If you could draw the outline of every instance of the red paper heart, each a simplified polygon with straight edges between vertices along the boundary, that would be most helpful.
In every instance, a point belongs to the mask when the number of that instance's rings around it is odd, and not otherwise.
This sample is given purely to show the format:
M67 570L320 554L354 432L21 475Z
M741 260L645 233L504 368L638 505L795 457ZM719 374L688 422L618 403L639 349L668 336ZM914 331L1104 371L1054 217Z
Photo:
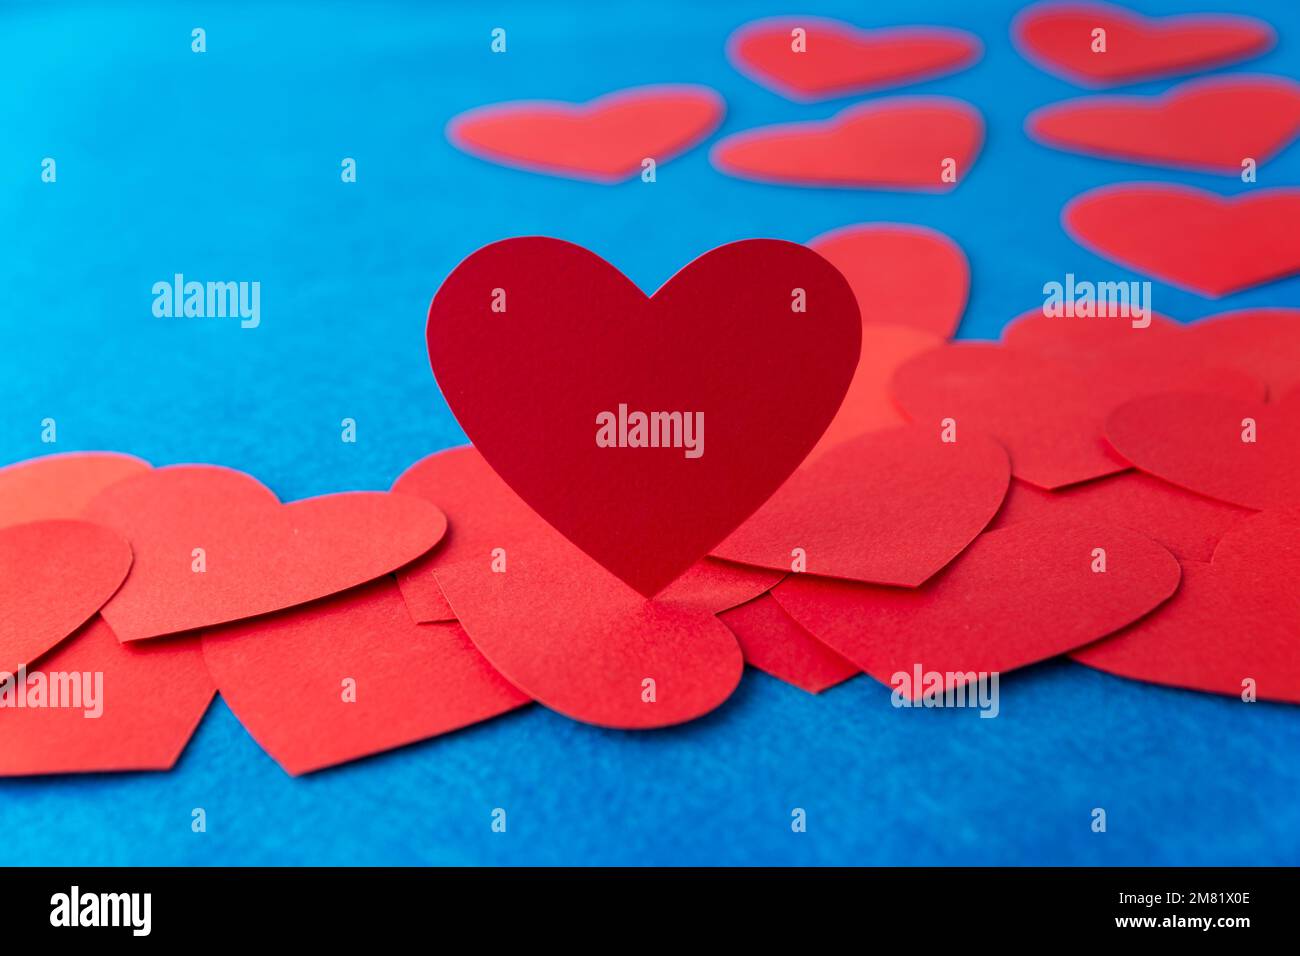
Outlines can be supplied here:
M1300 574L1300 514L1267 512L1247 518L1222 539L1210 564L1185 563L1181 587L1160 613L1143 619L1115 636L1074 652L1073 659L1109 673L1150 682L1236 696L1243 695L1245 678L1254 680L1257 698L1300 703L1300 596L1295 583Z
M388 573L424 553L441 538L447 522L438 508L407 496L361 492L324 496L281 505L271 491L247 474L215 466L181 465L153 470L115 484L93 499L86 515L118 531L130 541L136 557L130 576L101 612L121 641L132 641L214 625L279 610L340 591ZM198 573L196 549L203 549L206 570Z
M801 550L807 574L912 587L925 581L960 553L993 518L1006 492L1010 474L1007 454L999 444L971 430L954 443L942 442L938 427L908 426L867 434L832 450L799 469L772 498L713 551L716 558L790 571L796 550Z
M1277 76L1229 76L1190 81L1158 97L1096 97L1050 105L1030 115L1025 126L1030 135L1049 146L1109 158L1199 169L1238 175L1247 156L1261 164L1277 153L1300 132L1300 84Z
M397 572L398 583L413 620L423 623L455 620L455 615L435 579L434 570L471 560L490 566L498 556L508 564L509 554L541 539L558 537L558 533L534 513L492 470L472 446L436 452L410 467L395 483L392 491L438 501L449 513L449 531L435 550ZM706 558L696 563L664 590L662 596L713 613L749 600L773 586L782 574L738 566Z
M743 656L729 630L712 614L665 598L645 599L558 535L551 535L514 550L504 571L493 571L486 560L439 568L435 575L462 626L483 655L506 679L543 705L578 720L612 728L647 729L689 721L718 707L734 691L743 670Z
M954 419L960 441L962 424L994 436L1009 452L1013 475L1047 490L1125 470L1129 464L1110 449L1102 434L1107 413L1133 396L1185 387L1216 391L1245 398L1261 398L1264 387L1253 378L1235 370L1186 365L1176 357L1158 352L1136 356L1108 353L1067 362L986 343L955 343L918 356L903 364L894 375L892 387L895 398L914 421L934 429L945 419ZM1120 321L1092 319L1062 320L1083 322Z
M139 770L167 770L173 767L198 725L215 692L196 638L181 638L122 645L104 621L99 616L27 670L25 706L15 706L13 696L0 711L0 776ZM31 688L38 683L48 688L58 685L58 707L47 706L54 700L47 689L43 706L32 706Z
M456 730L523 706L530 700L495 672L456 623L420 624L412 622L396 586L386 577L356 589L286 611L205 631L202 637L204 659L221 694L247 730L287 773L297 776Z
M966 68L978 59L983 49L977 37L962 31L936 27L908 27L863 31L841 21L812 17L764 20L744 25L731 35L728 45L729 57L740 72L791 99L805 101L850 95L924 80ZM803 29L804 48L796 51L792 30Z
M643 160L649 158L660 164L689 149L712 133L720 124L726 108L721 96L707 87L687 85L655 85L617 91L582 104L548 101L525 101L496 104L474 109L454 117L447 126L448 139L458 148L490 161L532 171L606 183L617 183L641 173Z
M1058 655L1120 629L1156 607L1178 588L1179 565L1163 547L1137 533L1109 525L1020 524L981 535L961 556L923 587L914 589L887 588L791 574L772 592L780 604L805 629L882 683L891 684L895 673L912 674L916 666L941 673L1004 672ZM1098 548L1105 550L1106 572L1093 572ZM963 680L945 680L945 687L961 684Z
M132 551L127 542L108 528L82 521L46 520L0 528L0 680L49 651L88 621L122 584L132 563Z
M1143 471L1200 494L1249 509L1300 507L1300 392L1274 405L1208 394L1170 393L1143 397L1116 408L1106 421L1106 437L1121 455ZM1254 419L1254 443L1242 440L1247 431L1245 419Z
M760 181L794 185L918 189L947 192L966 176L983 142L983 120L977 109L959 100L943 97L901 97L874 101L847 108L828 120L780 124L756 128L729 136L714 146L710 155L715 167L730 175ZM955 180L944 181L944 172L951 167Z
M1149 348L1157 350L1167 348L1172 340L1183 335L1186 327L1172 319L1157 313L1150 314L1151 323L1146 327L1134 326L1131 320L1117 319L1080 320L1076 321L1044 315L1041 308L1019 315L1002 329L1000 340L1007 347L1065 361L1072 361L1082 356L1095 361L1121 350Z
M969 287L969 265L961 248L944 234L919 226L883 223L846 226L816 237L807 244L842 272L855 293L865 330L882 323L914 327L946 339L953 335L966 306ZM864 363L869 354L864 348Z
M746 663L810 693L817 694L858 674L859 669L812 636L790 617L769 593L718 615L732 632L741 648Z
M1044 3L1030 7L1017 17L1012 32L1024 55L1045 69L1082 85L1105 85L1137 82L1226 64L1261 54L1274 44L1274 33L1267 24L1257 19L1218 14L1156 18L1146 18L1113 5L1097 3ZM1105 52L1094 52L1094 30L1105 30Z
M46 456L16 463L0 469L0 526L47 519L78 517L92 498L111 484L149 469L148 463L132 456L109 452L79 452Z
M774 240L747 240L717 248L687 265L649 299L612 266L584 248L559 240L533 237L496 242L469 256L446 280L431 304L427 333L431 365L448 404L480 453L512 489L555 528L644 595L654 594L693 564L768 498L810 451L839 407L858 359L861 335L857 306L848 284L833 266L805 246ZM660 421L659 447L634 447L637 415L679 413L676 430Z
M1300 217L1300 189L1271 189L1228 198L1184 186L1139 183L1100 187L1078 196L1064 208L1062 223L1076 241L1108 259L1168 283L1210 297L1218 297L1300 272L1300 231L1293 226Z

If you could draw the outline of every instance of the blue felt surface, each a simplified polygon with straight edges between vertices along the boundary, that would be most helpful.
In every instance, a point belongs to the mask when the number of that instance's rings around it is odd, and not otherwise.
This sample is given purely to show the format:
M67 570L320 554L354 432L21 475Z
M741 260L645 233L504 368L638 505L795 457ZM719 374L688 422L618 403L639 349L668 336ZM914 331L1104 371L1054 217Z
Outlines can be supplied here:
M965 183L946 197L787 188L733 181L711 170L703 148L660 168L658 183L600 187L498 168L453 151L440 132L449 115L484 102L527 97L581 99L640 82L697 81L719 89L730 108L724 131L829 114L852 101L796 106L740 77L721 55L728 31L752 17L791 12L774 2L424 5L19 4L0 7L0 226L6 238L0 264L0 463L45 453L38 422L57 418L60 451L114 447L163 463L210 460L253 472L287 500L342 489L385 488L413 460L464 438L438 395L423 352L424 311L442 276L475 247L510 234L549 233L591 246L649 289L699 253L728 240L763 235L799 240L852 221L895 220L933 225L959 240L973 262L973 297L960 334L982 338L1040 300L1042 283L1063 277L1122 278L1123 273L1070 242L1057 223L1062 203L1087 187L1128 179L1173 180L1235 193L1241 182L1058 154L1028 142L1020 127L1030 108L1081 92L1029 66L1011 47L1009 2L819 3L815 12L877 25L928 22L964 27L982 36L987 54L972 70L907 90L961 95L985 112L988 143ZM788 863L1300 863L1300 710L1143 686L1056 661L1003 679L1000 718L980 721L972 711L893 710L885 688L862 678L815 698L752 671L727 706L688 727L639 735L591 729L536 707L427 743L296 781L281 773L218 700L174 773L0 781L0 863ZM154 319L150 286L173 275L262 282L262 326ZM1156 283L1155 308L1184 320L1243 305L1300 305L1300 277L1213 302ZM1246 5L1279 29L1279 49L1237 69L1296 74L1300 6L1260 1ZM1300 147L1261 168L1260 187L1300 182ZM1214 2L1139 3L1149 13L1215 9ZM506 56L487 52L493 26L509 30ZM358 159L359 183L340 184L341 157ZM209 53L190 53L191 27L207 28ZM339 442L341 418L358 420L358 444ZM58 184L40 183L39 162L57 158ZM508 809L508 833L490 833L492 808ZM791 807L807 809L808 833L790 832ZM1090 810L1107 808L1109 832L1090 832ZM208 833L191 833L190 810L207 810Z

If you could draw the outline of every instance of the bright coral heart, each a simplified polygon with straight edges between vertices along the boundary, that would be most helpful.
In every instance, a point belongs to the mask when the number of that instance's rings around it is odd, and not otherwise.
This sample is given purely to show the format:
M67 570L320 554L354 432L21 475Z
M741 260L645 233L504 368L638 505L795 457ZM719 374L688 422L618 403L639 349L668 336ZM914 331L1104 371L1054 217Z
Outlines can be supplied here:
M303 774L446 733L488 719L529 703L529 699L493 670L457 623L419 624L412 622L397 588L388 577L323 600L267 616L207 630L202 634L203 656L219 691L249 733L291 776Z
M1117 407L1106 421L1106 436L1124 458L1142 470L1188 490L1245 508L1256 510L1300 507L1300 391L1274 405L1210 394L1176 393L1146 396Z
M1239 175L1246 156L1261 164L1291 142L1300 131L1300 84L1278 76L1226 76L1187 82L1158 97L1095 97L1050 105L1031 114L1025 125L1030 135L1049 146L1108 158L1206 170Z
M434 547L446 528L446 519L435 506L407 496L363 492L329 495L282 505L271 491L247 474L215 466L183 465L153 470L114 484L95 498L86 510L87 516L119 532L130 541L136 557L130 576L101 612L120 640L133 641L204 627L271 612L326 596L389 573Z
M959 30L935 27L906 27L863 31L841 21L810 17L756 21L739 28L729 39L728 54L738 69L754 80L794 100L807 101L848 95L925 80L966 68L978 59L983 49L977 37Z
M754 600L719 614L719 618L731 630L742 650L746 663L810 693L817 694L858 674L859 669L812 636L795 621L770 594L765 594Z
M805 246L774 240L746 240L717 248L687 265L650 298L605 261L583 248L560 240L533 237L496 242L469 256L445 281L429 308L428 341L431 364L444 396L475 447L504 481L546 521L642 594L653 595L692 565L762 504L806 456L837 412L858 361L862 328L851 288L835 268Z
M447 126L447 136L456 147L493 162L534 171L605 183L619 182L640 174L647 157L660 165L706 138L721 122L726 108L719 94L705 87L686 85L656 85L617 91L583 104L548 101L524 101L496 104L474 109L453 118Z
M1132 348L1167 348L1173 339L1184 334L1186 327L1162 314L1151 313L1149 326L1134 325L1132 321L1102 319L1074 321L1057 316L1047 316L1040 307L1016 317L1003 328L1000 339L1001 343L1010 348L1060 360L1071 361L1081 357L1094 360Z
M842 445L800 468L755 514L712 551L716 557L764 567L867 582L913 587L921 584L959 554L994 517L1006 492L1010 473L1007 453L999 444L971 430L958 442L943 442L939 427L908 426L869 434Z
M1162 610L1114 636L1074 652L1072 658L1089 666L1128 678L1245 698L1248 688L1259 699L1300 703L1300 593L1295 582L1300 576L1300 514L1267 512L1247 518L1222 539L1210 564L1185 563L1181 588Z
M122 537L106 527L82 521L46 520L0 528L0 680L49 651L88 621L114 595L132 564L132 549Z
M1108 259L1168 283L1210 297L1218 297L1300 272L1300 231L1293 226L1300 217L1300 189L1280 188L1227 197L1183 186L1139 183L1100 187L1075 198L1064 209L1061 221L1076 241Z
M1147 18L1113 5L1098 3L1046 3L1034 5L1017 16L1012 32L1023 54L1043 68L1084 85L1107 85L1137 82L1221 65L1259 55L1272 47L1275 37L1271 28L1261 20L1220 14Z
M893 684L895 674L913 675L915 668L946 675L944 686L960 686L971 672L1001 673L1061 654L1125 627L1166 600L1179 585L1179 565L1166 549L1135 532L1108 525L1021 524L981 535L956 561L920 589L899 589L851 583L791 574L772 592L780 604L807 631L884 684ZM1104 561L1104 572L1097 572L1099 559Z
M903 97L869 102L846 109L829 120L781 124L748 130L723 139L711 150L711 161L724 173L743 178L791 185L914 189L934 191L948 191L965 178L983 143L983 120L977 109L962 101L944 97Z
M1125 470L1129 466L1103 440L1106 414L1134 396L1186 387L1257 400L1264 395L1262 382L1235 370L1186 364L1179 356L1153 350L1133 355L1104 352L1068 362L992 344L959 342L919 355L900 366L891 382L895 399L915 422L937 430L947 419L960 442L964 425L988 434L1004 444L1010 456L1013 475L1048 490ZM1078 319L1083 323L1119 320Z
M78 517L92 498L111 484L150 469L149 463L132 456L111 452L74 452L35 458L0 468L0 526L47 519Z
M815 238L807 244L839 269L849 282L857 299L865 331L878 324L909 326L945 339L952 337L966 307L970 279L969 264L961 248L946 235L923 227L903 224L877 223L843 227ZM869 361L869 352L864 349L863 364Z
M101 617L97 617L25 671L23 682L12 682L4 692L6 703L0 710L0 776L171 769L196 729L215 692L196 638L181 638L122 645Z

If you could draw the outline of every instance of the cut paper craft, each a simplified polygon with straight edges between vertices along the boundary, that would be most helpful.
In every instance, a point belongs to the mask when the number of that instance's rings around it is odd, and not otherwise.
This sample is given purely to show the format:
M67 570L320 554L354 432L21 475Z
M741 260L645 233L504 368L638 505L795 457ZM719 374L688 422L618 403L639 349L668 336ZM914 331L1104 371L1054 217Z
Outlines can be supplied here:
M1187 82L1158 97L1100 96L1053 104L1031 114L1026 123L1027 132L1038 141L1055 148L1107 158L1240 175L1247 157L1262 165L1300 134L1300 85L1284 77L1231 75Z
M728 40L728 55L735 67L753 80L795 101L807 101L846 96L925 80L965 69L979 59L983 48L975 36L955 29L919 26L864 31L837 20L809 17L762 20L741 26Z
M805 458L838 410L858 361L862 327L852 290L836 269L806 246L775 240L745 240L716 248L690 263L649 298L612 266L579 245L533 236L494 242L468 257L445 281L429 308L428 341L431 366L448 404L477 450L505 482L554 528L644 595L654 595L699 559L762 504Z
M1172 484L1131 469L1122 473L1078 484L1056 491L1045 491L1025 482L1014 480L1001 509L989 528L995 530L1012 524L1052 522L1087 523L1109 522L1138 532L1157 541L1181 561L1208 561L1222 537L1252 512L1187 491Z
M1129 465L1103 440L1106 414L1134 396L1182 388L1210 391L1244 399L1261 399L1265 388L1254 378L1236 370L1190 365L1162 351L1146 350L1139 356L1109 354L1064 361L987 343L956 343L916 356L898 368L891 383L894 397L912 420L939 433L948 421L960 442L963 426L983 432L999 440L1009 452L1013 475L1048 490L1125 470ZM1078 319L1082 322L1114 320Z
M859 669L812 636L790 617L772 595L765 594L754 600L722 613L718 617L731 630L742 650L746 663L770 675L815 695L860 673Z
M508 488L471 446L436 452L410 467L392 486L395 493L413 495L440 502L450 517L446 537L435 550L397 572L397 580L413 620L424 623L456 619L433 574L436 568L475 560L508 571L510 555L535 540L560 536ZM746 601L771 588L783 574L705 558L693 565L664 591L662 596L712 614Z
M1008 487L1010 471L1007 455L1002 446L970 429L956 442L943 442L939 428L906 426L868 434L842 445L800 468L753 516L715 549L713 555L741 563L823 576L910 587L918 586L958 555L981 532L997 512Z
M0 468L0 526L49 519L79 517L90 500L103 489L123 479L148 470L151 466L141 459L113 452L74 452L35 458Z
M719 127L726 109L722 98L710 88L691 85L655 85L617 91L582 104L548 101L518 101L479 107L454 117L447 126L447 137L458 149L493 162L537 172L610 184L641 175L646 158L660 165L697 144Z
M1194 492L1253 510L1300 507L1300 391L1273 405L1216 395L1177 392L1138 398L1115 409L1106 422L1106 436L1119 454L1143 471Z
M1065 208L1061 218L1066 229L1077 242L1109 260L1184 289L1215 298L1300 272L1300 231L1293 226L1300 217L1300 189L1278 188L1229 197L1178 185L1134 183L1100 187L1075 198Z
M1134 325L1131 317L1088 318L1048 316L1039 309L1020 315L1002 329L1001 342L1007 347L1065 361L1072 361L1081 356L1096 359L1119 350L1144 347L1167 348L1172 337L1180 335L1185 328L1174 320L1157 313L1150 314L1150 324L1144 327Z
M662 598L647 600L559 536L554 535L517 550L506 573L493 572L488 562L469 562L437 569L436 576L461 625L484 656L508 681L545 706L579 721L618 729L646 729L672 725L699 717L723 703L736 687L743 669L743 656L731 632L714 615Z
M98 615L72 636L0 690L0 776L171 769L195 731L215 692L196 638L167 639L139 644L122 644Z
M531 702L488 664L457 623L414 624L394 583L387 577L335 596L278 613L207 630L202 635L203 657L218 689L244 727L287 773L296 776L440 735L499 715Z
M970 280L969 264L961 248L944 234L928 228L902 224L884 223L847 226L811 239L808 245L834 265L848 279L857 299L865 331L878 324L910 326L947 340L955 332L966 306ZM863 363L869 362L869 353L864 349Z
M947 191L964 179L979 153L983 139L983 118L975 108L961 100L937 97L902 97L873 101L847 108L828 120L790 123L755 128L729 136L716 144L710 154L713 164L724 173L741 178L788 185Z
M1300 703L1300 592L1294 584L1300 575L1300 514L1266 512L1247 518L1225 536L1209 564L1186 562L1181 587L1164 608L1112 637L1073 652L1074 660L1109 673L1142 681L1228 695L1254 699Z
M0 528L0 680L41 656L81 627L109 600L125 578L132 563L132 549L122 537L106 527L82 521L46 520Z
M435 506L410 496L363 492L328 495L282 505L270 490L250 476L234 470L208 465L177 465L150 471L117 483L98 495L87 508L87 517L111 527L129 540L136 558L130 576L101 612L120 640L133 641L214 625L275 611L332 594L389 573L434 547L445 530L446 519Z
M1022 53L1039 67L1084 86L1100 86L1133 83L1211 68L1257 56L1271 48L1276 37L1268 24L1253 18L1217 14L1148 18L1107 3L1041 3L1020 12L1013 25L1013 36Z
M912 699L919 699L923 688L911 678L915 672L943 674L943 688L969 683L969 673L1004 673L1080 647L1128 625L1166 600L1178 588L1179 565L1166 549L1133 531L1103 524L1073 526L1049 523L1016 525L981 535L956 561L920 589L900 589L836 581L804 575L790 575L772 592L780 604L805 629L882 683L893 686L895 674L907 674ZM1105 572L1097 572L1098 549L1104 551Z

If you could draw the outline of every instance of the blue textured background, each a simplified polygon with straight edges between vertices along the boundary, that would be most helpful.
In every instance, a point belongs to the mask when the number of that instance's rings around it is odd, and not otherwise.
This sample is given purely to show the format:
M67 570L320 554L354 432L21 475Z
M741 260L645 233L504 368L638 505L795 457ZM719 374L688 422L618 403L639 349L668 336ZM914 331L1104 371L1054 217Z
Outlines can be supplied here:
M960 334L985 338L1041 298L1041 284L1070 270L1088 278L1120 278L1116 269L1071 243L1057 223L1062 203L1088 187L1128 179L1163 179L1234 193L1241 182L1069 156L1029 143L1020 126L1031 108L1083 92L1023 62L1009 42L1013 4L962 0L818 4L815 12L874 25L936 22L977 32L987 53L973 70L906 90L962 96L985 112L988 143L965 183L947 197L772 187L728 179L710 168L704 147L660 168L658 183L602 187L497 168L452 150L441 133L446 119L464 108L511 98L585 99L619 87L658 81L699 81L720 90L730 106L724 133L772 122L827 116L853 100L796 106L740 77L723 58L724 38L743 21L792 9L755 1L707 4L303 4L11 5L0 8L0 205L0 464L40 454L39 420L57 418L60 451L113 447L164 463L208 460L251 471L287 499L347 489L382 489L420 456L463 439L428 371L423 341L424 310L443 275L477 246L511 234L549 233L590 246L650 289L700 252L751 235L804 240L829 228L870 219L926 223L955 237L973 262L972 300ZM752 671L721 710L684 728L645 734L607 733L534 708L434 741L296 781L281 773L218 700L174 773L0 781L0 864L579 863L1234 864L1300 863L1300 710L1149 687L1055 661L1004 679L1001 717L982 721L971 711L892 710L886 689L862 678L815 698ZM179 271L193 278L261 281L263 325L152 318L150 285ZM1184 320L1245 305L1300 305L1300 278L1212 302L1156 283L1155 308ZM1237 69L1297 74L1300 6L1282 1L1247 5L1279 30L1278 49ZM1300 183L1300 147L1261 168L1260 186ZM1146 13L1214 10L1215 2L1139 3ZM508 28L509 54L488 53L488 32ZM341 157L358 159L359 183L339 183ZM207 28L209 53L190 53L191 27ZM359 421L357 445L338 441L343 416ZM1090 833L1090 808L1108 810L1109 833ZM58 160L57 185L38 181L43 156ZM207 808L209 832L190 833L190 809ZM507 808L509 833L490 833L489 813ZM790 809L807 809L808 833L790 832Z

